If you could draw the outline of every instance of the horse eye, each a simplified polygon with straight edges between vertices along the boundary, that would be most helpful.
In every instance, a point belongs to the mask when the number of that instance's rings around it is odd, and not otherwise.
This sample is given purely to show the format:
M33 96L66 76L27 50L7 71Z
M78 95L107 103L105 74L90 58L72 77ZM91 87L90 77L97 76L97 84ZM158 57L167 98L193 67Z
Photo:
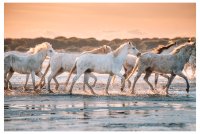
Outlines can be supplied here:
M133 49L135 49L134 46Z
M48 50L51 52L52 52L52 50Z

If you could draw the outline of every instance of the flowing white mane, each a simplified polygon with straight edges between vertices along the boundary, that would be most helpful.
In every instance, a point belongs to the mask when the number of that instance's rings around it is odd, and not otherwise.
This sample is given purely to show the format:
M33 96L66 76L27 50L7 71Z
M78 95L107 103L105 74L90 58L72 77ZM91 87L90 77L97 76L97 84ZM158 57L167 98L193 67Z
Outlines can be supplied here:
M35 54L36 53L40 51L48 48L52 46L51 44L47 42L43 42L43 43L36 45L35 48L30 48L28 52L29 53Z

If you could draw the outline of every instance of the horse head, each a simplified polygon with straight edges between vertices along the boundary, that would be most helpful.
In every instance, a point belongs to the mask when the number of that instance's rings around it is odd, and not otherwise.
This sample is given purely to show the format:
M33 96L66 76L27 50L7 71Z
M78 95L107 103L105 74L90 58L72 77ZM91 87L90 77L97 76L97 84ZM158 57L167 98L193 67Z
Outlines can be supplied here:
M112 50L110 46L104 45L103 48L104 48L104 52L107 53L111 52Z
M48 57L52 57L54 55L55 51L52 47L48 47L47 51L47 55Z
M127 45L128 43L129 53L129 54L136 55L138 58L141 54L138 49L137 49L135 45L134 46L132 42L128 42Z

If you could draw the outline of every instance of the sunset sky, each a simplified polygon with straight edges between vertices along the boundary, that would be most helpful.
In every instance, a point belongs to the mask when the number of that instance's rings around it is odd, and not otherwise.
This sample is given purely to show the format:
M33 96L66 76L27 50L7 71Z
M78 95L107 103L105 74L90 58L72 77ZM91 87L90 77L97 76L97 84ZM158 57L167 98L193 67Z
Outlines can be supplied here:
M100 40L102 39L106 39L110 40L116 38L135 38L137 37L142 38L163 37L167 37L171 38L176 37L181 37L185 36L189 37L196 36L196 5L193 3L188 3L156 4L155 3L149 4L142 3L142 4L131 3L123 4L96 4L98 3L90 4L38 4L19 4L9 3L4 6L5 11L4 12L4 29L5 27L4 36L6 38L24 38L47 37L53 38L57 36L73 37L77 37L84 38L94 37Z

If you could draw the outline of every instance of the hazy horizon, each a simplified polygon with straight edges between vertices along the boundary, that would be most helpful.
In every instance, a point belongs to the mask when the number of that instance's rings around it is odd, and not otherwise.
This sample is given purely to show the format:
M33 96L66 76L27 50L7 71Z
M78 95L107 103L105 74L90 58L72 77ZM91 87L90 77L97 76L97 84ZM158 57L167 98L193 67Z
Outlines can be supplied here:
M83 3L70 3L58 4L54 3L50 4L43 4L39 3L29 4L25 4L5 3L4 16L4 38L38 38L36 37L54 38L59 36L63 36L67 38L73 37L82 38L95 38L98 40L110 40L118 38L120 39L139 38L165 38L188 37L196 37L196 3L125 3L106 3Z

